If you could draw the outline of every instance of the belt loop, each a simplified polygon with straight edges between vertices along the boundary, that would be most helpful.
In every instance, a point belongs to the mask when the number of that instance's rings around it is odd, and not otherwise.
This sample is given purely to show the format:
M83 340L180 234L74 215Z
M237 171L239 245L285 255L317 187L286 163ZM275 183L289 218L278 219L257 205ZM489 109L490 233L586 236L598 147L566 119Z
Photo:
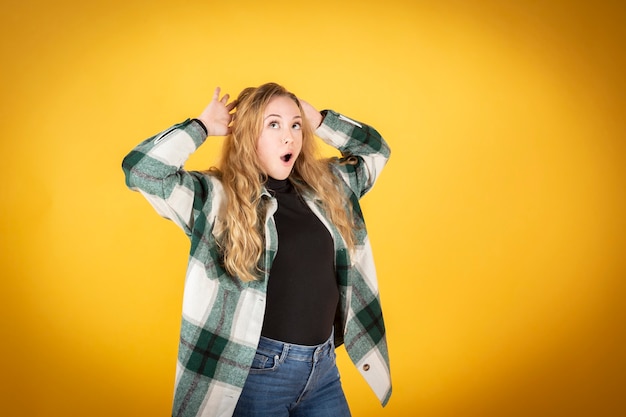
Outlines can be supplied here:
M283 363L287 358L289 354L290 346L290 344L286 343L282 343L282 350L281 355L279 359L279 363Z

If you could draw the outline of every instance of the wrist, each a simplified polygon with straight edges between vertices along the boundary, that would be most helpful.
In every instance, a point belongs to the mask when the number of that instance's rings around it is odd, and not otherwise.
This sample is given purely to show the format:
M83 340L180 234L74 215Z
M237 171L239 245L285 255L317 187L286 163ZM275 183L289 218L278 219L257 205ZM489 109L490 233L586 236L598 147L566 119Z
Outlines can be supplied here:
M322 125L326 116L328 112L328 110L323 110L321 111L320 112L321 118L319 119L319 123L317 127L318 127Z

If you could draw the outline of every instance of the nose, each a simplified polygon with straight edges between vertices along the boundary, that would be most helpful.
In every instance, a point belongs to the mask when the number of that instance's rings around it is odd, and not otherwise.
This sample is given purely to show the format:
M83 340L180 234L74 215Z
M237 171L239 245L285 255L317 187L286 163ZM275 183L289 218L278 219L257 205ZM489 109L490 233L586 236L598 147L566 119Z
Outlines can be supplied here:
M283 140L284 145L285 144L289 144L287 143L293 142L293 138L291 134L289 133L287 133L287 134Z

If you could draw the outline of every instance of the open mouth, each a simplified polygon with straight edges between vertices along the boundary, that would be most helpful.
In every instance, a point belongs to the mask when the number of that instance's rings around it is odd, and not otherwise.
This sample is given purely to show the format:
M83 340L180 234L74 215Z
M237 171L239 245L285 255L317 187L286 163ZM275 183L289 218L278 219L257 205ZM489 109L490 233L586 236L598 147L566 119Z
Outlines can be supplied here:
M288 153L282 156L281 155L281 160L285 162L289 162L293 155L292 153Z

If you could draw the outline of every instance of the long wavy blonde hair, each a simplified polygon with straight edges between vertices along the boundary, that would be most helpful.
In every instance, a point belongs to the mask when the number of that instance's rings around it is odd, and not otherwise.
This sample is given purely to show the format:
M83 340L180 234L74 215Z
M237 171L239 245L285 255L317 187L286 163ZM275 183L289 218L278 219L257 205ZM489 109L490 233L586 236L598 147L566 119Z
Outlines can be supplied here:
M224 267L230 275L246 282L258 279L263 270L259 262L265 250L264 225L266 209L266 199L262 197L262 190L267 177L260 164L257 154L257 144L263 125L263 113L270 100L278 96L285 96L290 98L297 104L303 118L302 129L302 150L295 163L289 178L298 192L305 194L313 194L330 220L339 231L350 250L354 247L354 222L350 203L341 188L339 181L331 171L329 160L320 158L314 138L314 134L307 120L297 97L278 84L268 83L256 88L252 87L244 89L235 101L235 110L231 127L231 133L225 138L219 167L210 168L208 173L221 179L227 199L225 218L220 219L224 227L217 239L223 257Z

